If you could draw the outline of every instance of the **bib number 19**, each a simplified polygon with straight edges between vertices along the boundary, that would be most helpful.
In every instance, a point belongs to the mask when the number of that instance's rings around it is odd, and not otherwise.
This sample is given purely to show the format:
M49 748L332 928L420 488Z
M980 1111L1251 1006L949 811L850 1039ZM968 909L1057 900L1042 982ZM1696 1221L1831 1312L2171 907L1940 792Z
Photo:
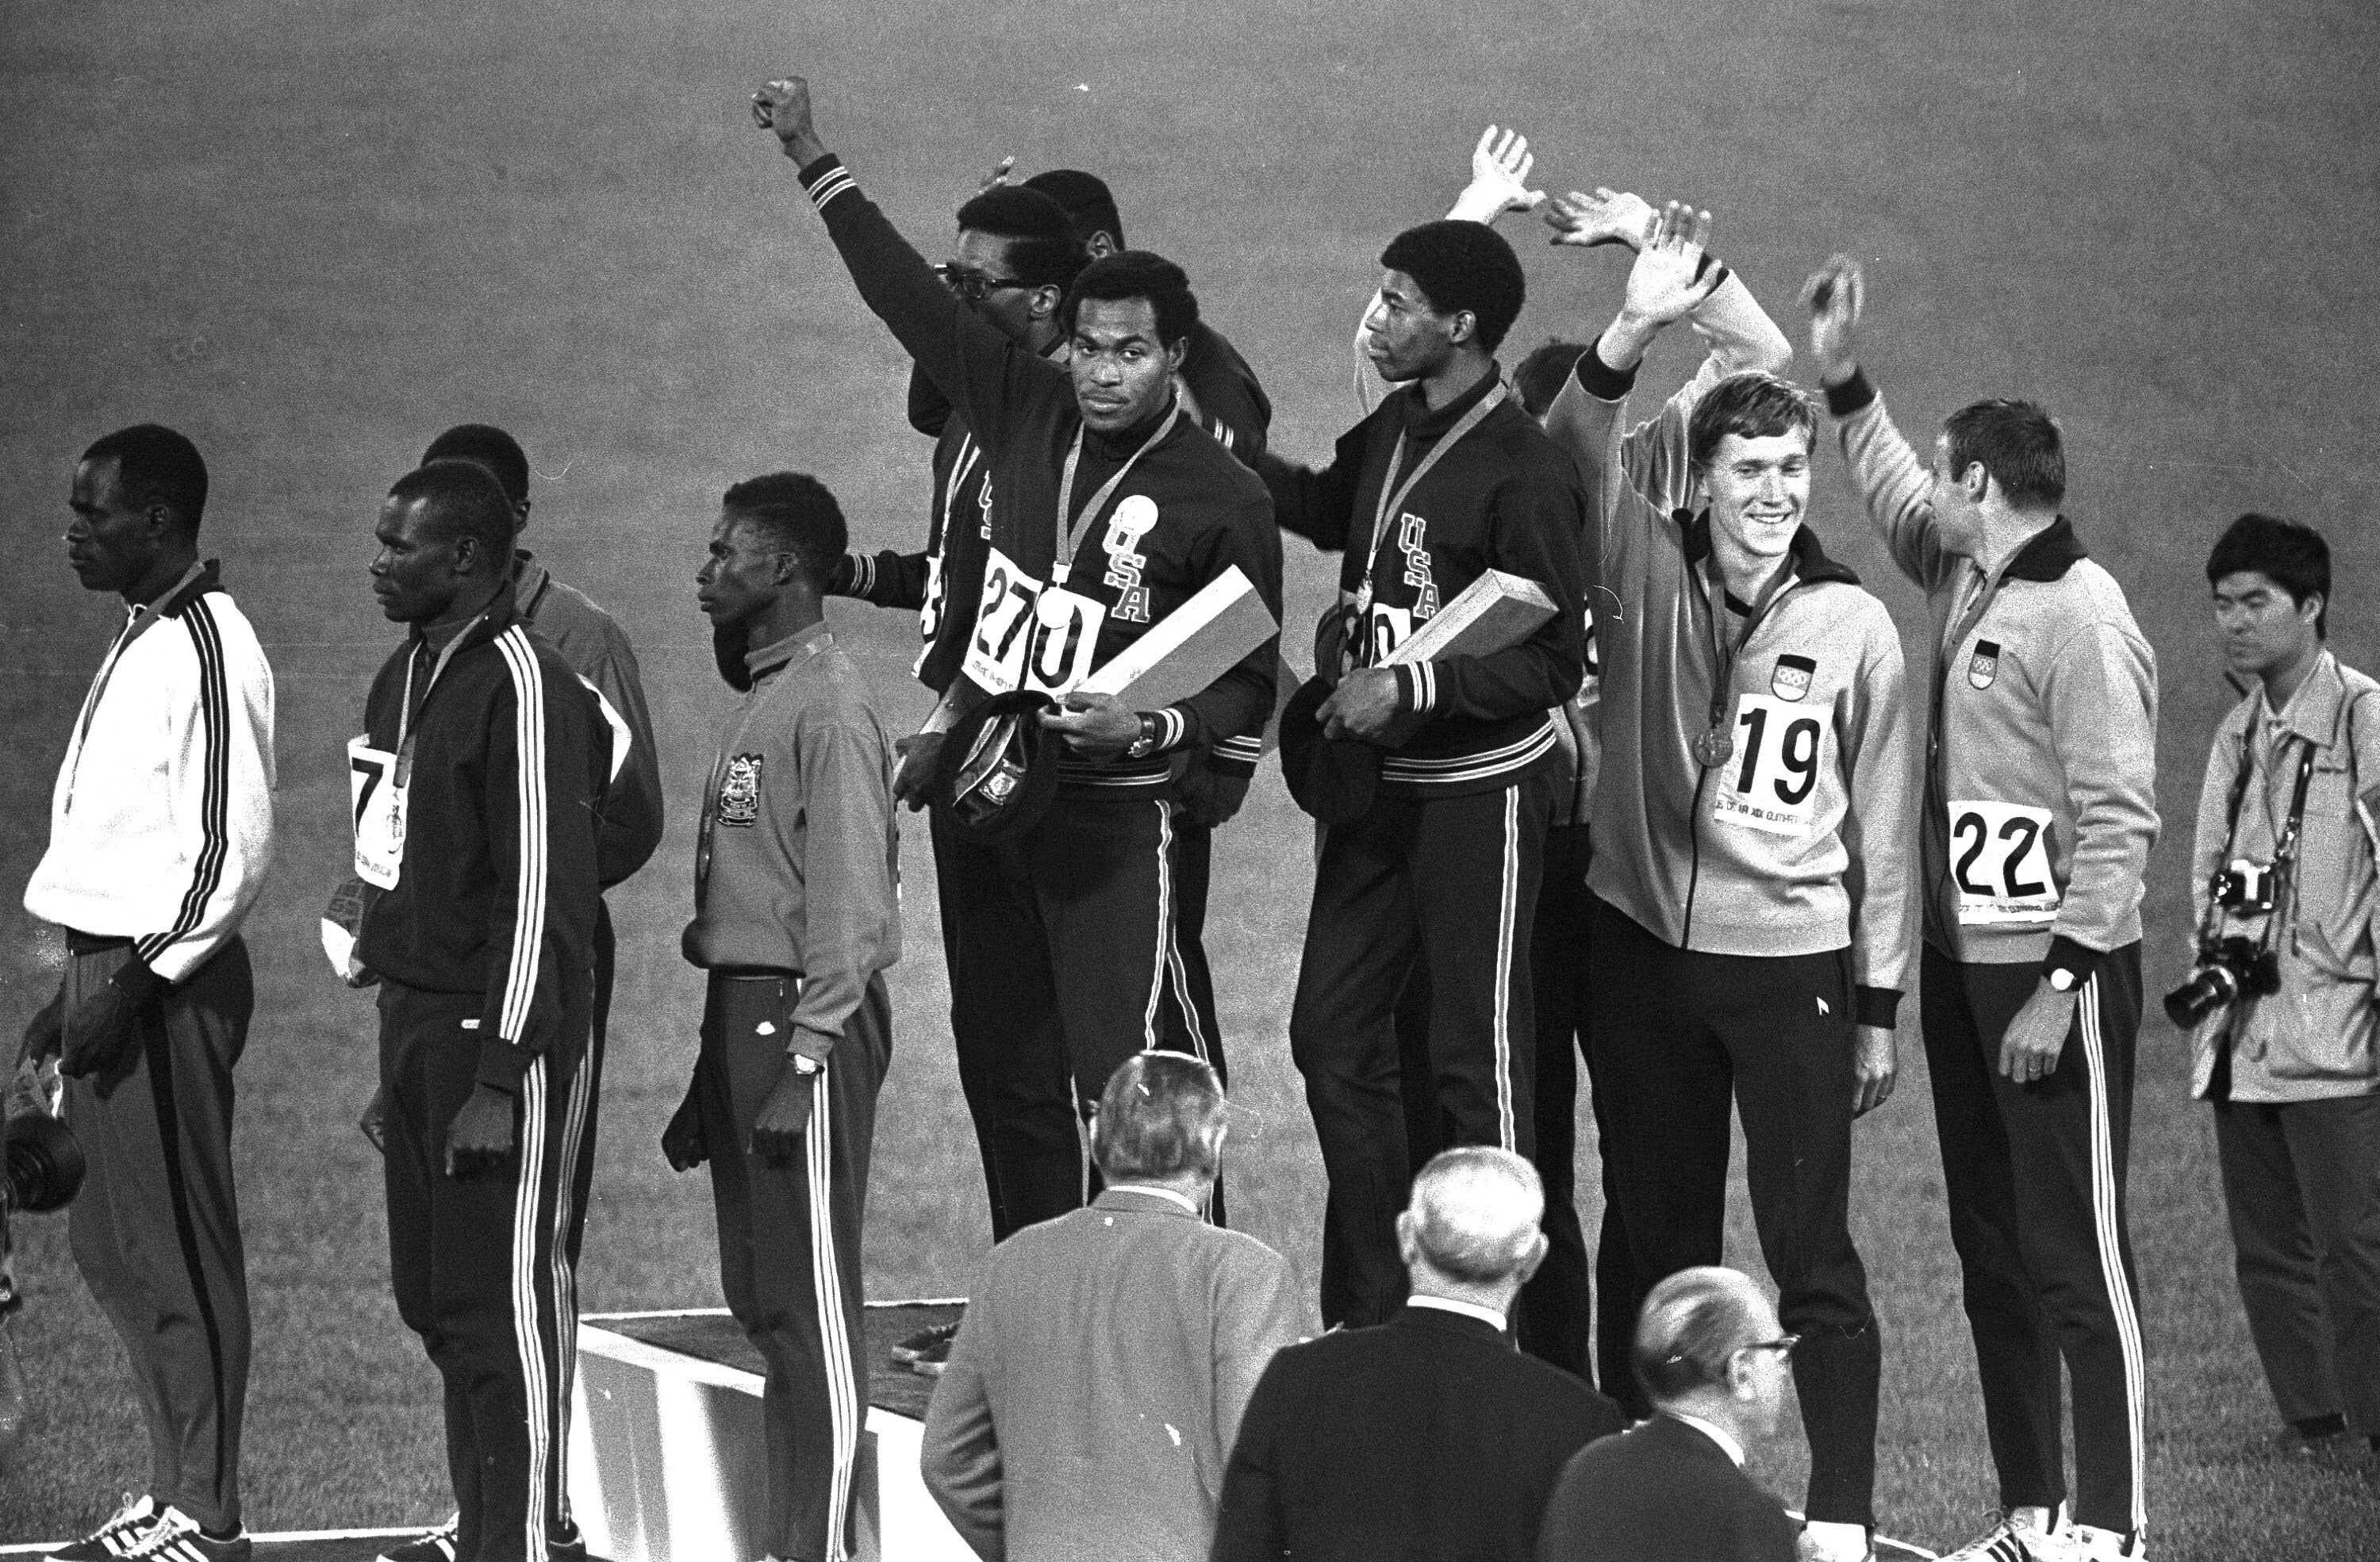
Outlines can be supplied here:
M1712 817L1723 822L1776 834L1803 835L1815 826L1818 778L1826 759L1826 710L1748 693L1740 697L1734 732L1735 752L1730 763L1718 769Z

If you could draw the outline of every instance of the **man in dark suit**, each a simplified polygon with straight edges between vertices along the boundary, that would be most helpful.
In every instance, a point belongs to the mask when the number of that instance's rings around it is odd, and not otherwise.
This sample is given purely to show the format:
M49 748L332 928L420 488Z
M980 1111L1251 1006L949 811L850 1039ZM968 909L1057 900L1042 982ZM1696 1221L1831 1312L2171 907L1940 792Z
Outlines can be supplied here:
M1297 1340L1305 1319L1289 1262L1254 1239L1204 1223L1226 1126L1222 1084L1209 1064L1181 1053L1148 1050L1126 1059L1105 1084L1093 1128L1093 1152L1107 1186L1091 1205L1021 1230L993 1250L927 1412L920 1462L925 1483L964 1540L986 1561L1108 1562L1202 1556L1211 1538L1226 1456L1259 1374L1278 1349Z
M1384 1326L1330 1334L1275 1356L1250 1401L1224 1482L1213 1562L1426 1557L1435 1562L1486 1562L1529 1558L1547 1497L1562 1465L1580 1447L1623 1427L1618 1408L1569 1374L1519 1352L1505 1323L1513 1298L1545 1256L1542 1183L1526 1159L1492 1146L1464 1146L1438 1156L1414 1179L1411 1206L1396 1218L1397 1242L1411 1280L1408 1302Z
M1777 1498L1755 1484L1742 1470L1746 1441L1774 1430L1795 1337L1781 1335L1774 1307L1742 1274L1720 1267L1693 1267L1663 1279L1646 1297L1634 1344L1634 1365L1656 1413L1621 1437L1584 1449L1569 1461L1546 1508L1536 1562L1794 1562L1797 1531Z

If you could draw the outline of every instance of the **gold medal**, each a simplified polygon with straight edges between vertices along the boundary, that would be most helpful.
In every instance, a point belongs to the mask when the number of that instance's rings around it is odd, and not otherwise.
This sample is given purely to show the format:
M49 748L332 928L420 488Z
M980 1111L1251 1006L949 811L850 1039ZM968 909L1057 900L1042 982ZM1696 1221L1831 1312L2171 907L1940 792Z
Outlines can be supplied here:
M1732 734L1724 725L1715 724L1695 739L1693 745L1698 762L1706 769L1716 769L1728 763L1733 753Z

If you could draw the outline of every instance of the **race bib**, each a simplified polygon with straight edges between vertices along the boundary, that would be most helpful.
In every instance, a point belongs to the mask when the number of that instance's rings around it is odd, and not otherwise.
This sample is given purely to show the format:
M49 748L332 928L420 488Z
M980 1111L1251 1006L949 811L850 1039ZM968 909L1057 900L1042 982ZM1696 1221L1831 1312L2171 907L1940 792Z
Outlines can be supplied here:
M1717 781L1711 816L1716 821L1781 835L1806 835L1815 825L1819 777L1827 762L1828 709L1759 695L1740 696L1733 732L1734 754L1712 773Z
M383 890L394 890L399 881L407 830L407 788L398 782L395 755L371 747L367 737L356 737L348 743L354 843L353 870L364 882Z
M1043 583L1026 573L996 547L990 550L973 632L963 664L966 675L990 694L1012 693L1021 685L1033 627L1035 603Z
M1108 609L1104 604L1059 586L1045 587L1036 601L1025 663L1023 686L1061 697L1076 687L1088 676Z
M1388 656L1407 640L1415 631L1412 609L1375 603L1357 619L1357 633L1362 638L1351 637L1342 653L1342 673L1360 666L1380 666Z
M2046 809L1987 800L1960 800L1949 803L1950 869L1959 898L1959 921L1963 925L2047 923L2056 920L2061 901L2051 873L2048 835L2053 816Z

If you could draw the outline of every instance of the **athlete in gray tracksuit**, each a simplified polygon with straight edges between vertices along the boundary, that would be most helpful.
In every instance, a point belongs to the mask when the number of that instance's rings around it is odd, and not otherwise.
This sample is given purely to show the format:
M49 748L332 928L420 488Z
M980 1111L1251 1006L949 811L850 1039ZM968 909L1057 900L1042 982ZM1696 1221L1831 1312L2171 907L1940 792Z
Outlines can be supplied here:
M1872 1504L1880 1342L1861 1260L1848 1230L1851 1120L1889 1091L1892 1024L1911 948L1907 829L1912 796L1900 644L1886 611L1802 525L1815 416L1806 396L1766 374L1735 375L1682 394L1625 454L1624 402L1645 343L1708 289L1694 279L1700 247L1677 237L1646 246L1630 280L1629 302L1556 399L1548 430L1577 458L1589 488L1588 570L1601 651L1604 750L1633 760L1602 768L1594 805L1593 1059L1618 1149L1619 1200L1640 1287L1721 1255L1730 1095L1744 1124L1755 1216L1788 1327L1803 1338L1793 1362L1813 1458L1808 1513L1848 1555L1864 1554ZM1672 506L1699 478L1712 500L1700 515Z
M808 477L779 473L729 489L699 580L701 603L717 629L741 638L750 689L725 726L701 811L694 909L682 951L709 978L696 1075L663 1145L674 1168L710 1161L725 1301L767 1364L762 1415L769 1471L769 1532L751 1549L790 1562L840 1562L851 1554L854 1483L867 1405L860 1240L876 1105L892 1050L891 1009L883 974L900 952L891 740L863 677L823 621L819 597L847 548L847 528L831 494Z
M2138 1556L2144 1412L2141 1333L2123 1200L2139 1007L2142 877L2155 836L2155 662L2118 584L2091 559L2061 513L2065 467L2057 425L2031 403L1979 402L1949 418L1930 469L1895 428L1851 350L1862 285L1856 265L1840 258L1811 280L1814 345L1852 478L1897 564L1925 591L1937 645L1923 821L1925 909L1922 1014L1950 1212L2004 1509L1999 1530L2053 1524L2065 1494L2058 1423L2058 1356L2072 1380L2076 1522L2091 1558Z

